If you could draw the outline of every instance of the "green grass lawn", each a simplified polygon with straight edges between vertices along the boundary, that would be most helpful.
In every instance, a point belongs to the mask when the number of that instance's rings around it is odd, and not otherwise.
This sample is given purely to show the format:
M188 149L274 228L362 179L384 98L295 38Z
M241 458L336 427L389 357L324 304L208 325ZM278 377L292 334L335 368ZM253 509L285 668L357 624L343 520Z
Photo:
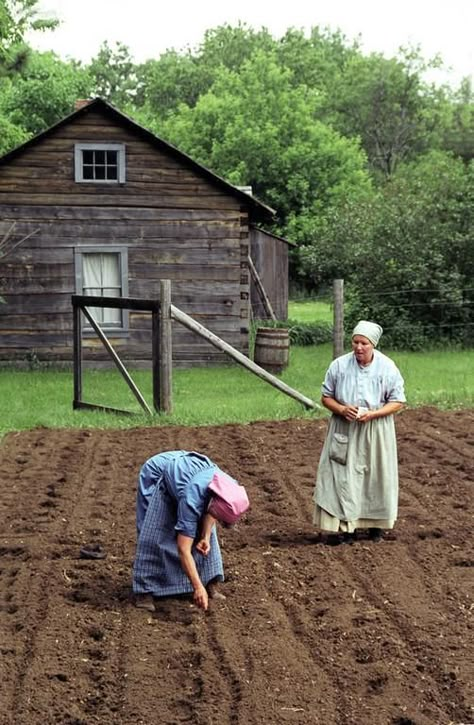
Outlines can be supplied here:
M74 427L124 428L154 425L206 425L301 417L327 416L327 411L319 407L309 410L237 364L230 364L215 368L201 368L173 371L173 415L148 415L144 413L117 369L96 371L84 369L83 386L83 400L90 403L132 411L132 416L112 414L100 411L73 410L73 372L48 370L30 371L0 370L0 399L2 403L2 414L0 418L0 434L42 426L55 428ZM385 352L396 361L405 379L408 406L433 405L443 409L474 408L474 350L439 350L430 352ZM320 388L326 370L332 358L332 344L302 347L291 346L289 366L280 377L282 381L319 404ZM289 302L289 318L304 322L332 322L331 304L319 300ZM152 380L150 371L131 371L132 378L152 409Z
M73 372L0 370L0 397L3 411L0 421L0 433L37 427L87 427L124 428L148 425L200 425L236 422L243 423L261 419L285 419L295 417L319 417L327 414L324 409L306 410L301 404L272 387L240 366L234 364L217 368L201 368L173 371L174 412L171 416L156 415L151 418L144 414L122 377L116 370L100 371L84 371L83 398L87 402L134 411L137 415L127 416L94 411L73 411ZM443 408L474 407L474 351L441 351L422 353L388 351L404 375L409 406L433 405ZM319 403L321 382L332 357L332 345L291 347L289 366L280 377L288 385ZM133 379L152 408L152 388L151 371L131 371Z
M305 300L301 301L290 301L288 307L288 319L306 323L321 322L333 323L333 310L332 305L326 302L317 300Z

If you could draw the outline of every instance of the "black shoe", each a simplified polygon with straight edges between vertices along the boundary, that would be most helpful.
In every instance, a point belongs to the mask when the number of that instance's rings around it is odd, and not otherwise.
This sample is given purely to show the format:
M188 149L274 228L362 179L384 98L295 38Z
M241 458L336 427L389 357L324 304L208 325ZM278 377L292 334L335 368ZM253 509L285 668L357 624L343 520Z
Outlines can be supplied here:
M382 529L374 527L370 527L372 528L369 528L369 539L374 542L378 542L382 540L383 536L383 532Z
M339 545L343 543L343 540L341 535L337 533L333 533L335 534L326 534L324 539L324 543L327 545L331 546L335 546Z
M355 540L355 532L350 533L348 532L344 532L342 536L342 539L343 543L348 544L353 544Z

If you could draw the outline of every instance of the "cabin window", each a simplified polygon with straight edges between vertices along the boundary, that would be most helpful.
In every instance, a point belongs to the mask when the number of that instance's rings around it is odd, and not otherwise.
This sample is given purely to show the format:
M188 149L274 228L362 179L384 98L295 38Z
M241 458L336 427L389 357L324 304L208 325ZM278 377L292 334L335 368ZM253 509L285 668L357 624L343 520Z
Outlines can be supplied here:
M125 146L122 144L97 144L77 143L75 146L75 181L82 183L98 183L125 184Z
M85 295L111 297L128 297L128 289L127 250L118 248L104 250L95 248L82 248L75 251L76 271L76 289L78 294ZM128 329L128 311L114 308L89 307L88 311L101 327L105 329L124 330ZM84 329L91 328L89 322L85 320Z

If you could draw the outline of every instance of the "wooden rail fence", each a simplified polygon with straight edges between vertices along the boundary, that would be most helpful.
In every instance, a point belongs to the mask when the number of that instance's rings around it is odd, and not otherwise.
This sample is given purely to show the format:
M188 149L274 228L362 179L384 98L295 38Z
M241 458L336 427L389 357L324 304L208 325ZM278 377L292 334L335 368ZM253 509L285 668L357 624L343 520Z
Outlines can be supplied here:
M296 400L309 409L319 407L314 401L292 388L258 365L171 303L171 282L163 279L160 283L160 300L72 295L74 342L73 348L74 364L74 391L73 408L97 409L128 414L131 412L85 402L82 398L82 322L81 313L83 313L96 333L143 409L148 415L154 415L101 328L88 311L86 307L98 307L150 311L152 315L152 352L153 408L158 413L172 413L172 336L171 323L173 319L203 338L251 372L280 391Z

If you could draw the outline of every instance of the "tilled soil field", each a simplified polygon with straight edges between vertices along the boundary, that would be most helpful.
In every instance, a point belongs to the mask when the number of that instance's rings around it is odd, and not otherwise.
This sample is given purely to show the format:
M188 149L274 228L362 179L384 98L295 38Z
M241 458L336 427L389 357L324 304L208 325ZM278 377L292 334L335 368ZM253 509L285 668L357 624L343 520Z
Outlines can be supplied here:
M361 535L353 545L328 546L313 529L311 493L326 427L325 421L298 420L195 428L169 427L114 431L40 429L6 436L0 446L0 725L144 725L187 723L195 725L301 724L340 725L444 725L474 722L472 489L474 464L474 411L443 412L429 408L403 411L397 418L400 468L400 517L393 535L376 544ZM180 448L204 452L248 487L252 508L236 529L219 531L227 578L221 589L228 599L212 602L208 612L199 611L188 598L160 599L155 614L134 608L129 585L135 544L134 506L136 478L141 463L159 451ZM84 545L100 545L107 556L99 561L80 557Z

